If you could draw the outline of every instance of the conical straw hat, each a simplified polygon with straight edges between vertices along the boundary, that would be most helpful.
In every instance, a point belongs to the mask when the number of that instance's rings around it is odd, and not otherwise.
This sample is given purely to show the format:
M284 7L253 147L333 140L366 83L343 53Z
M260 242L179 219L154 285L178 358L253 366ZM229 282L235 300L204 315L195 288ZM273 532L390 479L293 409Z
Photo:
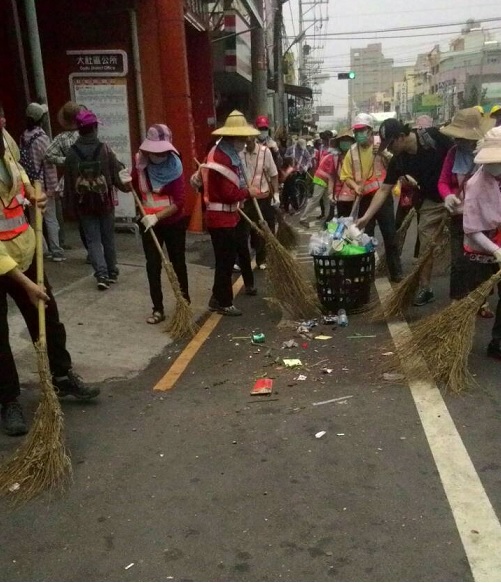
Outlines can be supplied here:
M240 137L257 136L261 132L249 125L244 115L236 109L229 114L224 125L212 132L212 135L219 136L227 136Z
M487 131L492 128L494 124L494 120L483 117L477 108L466 108L458 111L454 116L450 124L440 129L440 132L451 137L477 141L482 138Z

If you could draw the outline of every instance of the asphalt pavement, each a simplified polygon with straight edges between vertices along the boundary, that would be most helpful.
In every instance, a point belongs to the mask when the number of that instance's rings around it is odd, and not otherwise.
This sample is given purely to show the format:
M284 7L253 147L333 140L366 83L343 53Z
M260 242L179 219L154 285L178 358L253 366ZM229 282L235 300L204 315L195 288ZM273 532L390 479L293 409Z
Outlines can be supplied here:
M397 352L386 324L371 324L363 314L351 315L346 329L323 323L311 329L310 337L301 336L267 296L265 272L257 272L258 297L238 296L235 303L245 312L241 318L222 318L171 391L152 391L187 345L170 341L159 327L148 326L144 321L150 310L141 250L133 234L118 233L122 281L108 292L97 292L73 232L75 247L66 263L48 267L68 329L76 369L103 388L99 400L91 403L64 402L66 433L73 463L74 481L64 495L44 496L18 509L1 500L1 580L146 581L478 581L478 563L457 527L463 519L482 546L490 543L495 559L501 552L475 507L462 509L450 495L430 437L405 377L383 377ZM480 387L459 396L444 395L445 403L494 512L501 516L500 414L499 363L484 357L491 322L479 320L471 364ZM196 235L189 238L190 281L196 289L194 306L201 325L210 316L204 311L212 279L212 255L208 237ZM31 416L37 405L36 378L20 319L12 309L11 328L24 384L22 401ZM435 277L436 303L410 312L411 320L447 304L447 272ZM263 376L273 380L273 393L268 396L250 396L255 381ZM5 458L21 441L0 435L0 458ZM306 233L299 253L303 269L312 270L305 251ZM461 461L450 460L460 485L464 469ZM252 344L249 337L256 332L265 333L265 344ZM288 369L282 359L300 359L301 367ZM298 346L283 348L292 339ZM406 269L412 267L406 250Z

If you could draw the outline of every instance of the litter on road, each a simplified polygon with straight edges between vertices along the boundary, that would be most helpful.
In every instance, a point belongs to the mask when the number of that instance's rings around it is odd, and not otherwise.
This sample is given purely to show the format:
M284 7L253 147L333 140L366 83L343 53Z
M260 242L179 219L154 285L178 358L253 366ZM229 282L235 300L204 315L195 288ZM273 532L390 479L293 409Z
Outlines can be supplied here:
M273 380L269 378L261 378L256 381L253 388L250 393L252 395L268 395L272 393Z
M320 335L315 337L316 340L327 340L332 339L332 336L322 335Z
M303 381L307 379L307 376L302 374L297 377L298 382L299 381Z
M302 363L300 359L283 359L283 362L286 367L291 368L302 366Z
M378 336L376 335L364 335L357 333L351 336L347 336L347 339L356 339L371 338L375 338Z
M291 339L292 340L285 341L283 342L282 347L282 348L286 348L288 349L298 347L298 343Z
M326 433L326 431L320 431L315 434L315 437L318 439L322 438Z
M383 379L389 381L398 381L406 379L404 374L396 373L383 373Z
M131 563L125 567L125 570L127 570L131 568L133 566L134 566L135 563Z
M311 403L314 406L318 406L328 404L335 402L343 401L348 399L353 398L353 395L348 395L350 396L346 396L332 399L324 401Z

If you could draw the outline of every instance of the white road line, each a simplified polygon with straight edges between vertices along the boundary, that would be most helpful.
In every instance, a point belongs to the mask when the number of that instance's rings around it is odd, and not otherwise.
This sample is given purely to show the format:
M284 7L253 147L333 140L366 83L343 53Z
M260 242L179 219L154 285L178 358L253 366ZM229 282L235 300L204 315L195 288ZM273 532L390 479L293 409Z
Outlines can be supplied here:
M431 378L412 378L409 374L408 383L427 439L445 491L475 581L501 581L501 525L465 447L439 390ZM400 334L411 335L411 330L405 321L389 321L387 324L397 350L402 342ZM380 298L390 290L388 279L378 278L375 283ZM406 359L402 359L402 367L406 373Z

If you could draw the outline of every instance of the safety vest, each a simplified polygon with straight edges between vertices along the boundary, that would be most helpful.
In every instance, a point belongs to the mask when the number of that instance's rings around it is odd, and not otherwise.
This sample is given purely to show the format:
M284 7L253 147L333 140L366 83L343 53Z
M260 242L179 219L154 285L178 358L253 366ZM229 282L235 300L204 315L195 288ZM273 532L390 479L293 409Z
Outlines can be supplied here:
M331 180L336 181L338 166L339 168L339 161L338 157L331 152L325 152L322 156L318 167L315 173L315 177L321 178L323 180L327 183ZM331 174L325 170L325 166L329 160L329 156L334 158L334 174Z
M172 205L173 204L172 199L170 196L153 192L150 187L144 168L139 171L139 154L136 154L136 168L138 168L138 178L140 194L144 210L146 214L154 214Z
M0 241L8 241L15 238L30 228L24 212L24 207L26 203L25 192L24 186L20 181L18 183L19 192L6 207L0 199L0 206L2 207L2 211L0 214Z
M369 176L364 181L363 177L362 166L360 157L358 144L353 144L350 149L352 160L352 165L354 180L357 184L362 184L362 195L367 195L375 193L380 187L383 182L385 175L385 170L379 155L374 155L372 161L372 165Z
M250 180L250 184L256 187L261 193L255 198L262 199L268 198L269 194L270 194L268 181L266 178L264 189L262 183L265 176L265 167L264 169L266 151L269 147L262 145L258 145L258 152L256 158L256 164L253 173L252 177Z
M212 170L221 174L240 189L240 179L237 173L224 165L214 161L214 155L217 146L214 146L210 151L207 157L207 161L200 166L204 188L204 200L207 210L219 212L228 212L232 213L238 210L238 203L230 204L223 203L210 200L211 194L209 191L209 170Z

